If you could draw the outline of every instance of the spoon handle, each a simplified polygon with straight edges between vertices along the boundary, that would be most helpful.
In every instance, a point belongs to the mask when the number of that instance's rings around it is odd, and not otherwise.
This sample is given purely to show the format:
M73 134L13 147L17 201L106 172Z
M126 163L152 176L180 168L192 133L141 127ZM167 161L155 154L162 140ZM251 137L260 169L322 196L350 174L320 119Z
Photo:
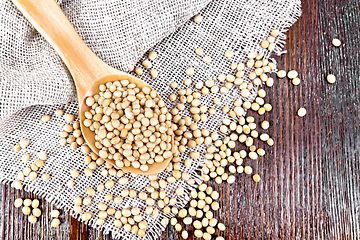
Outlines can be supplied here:
M110 68L91 51L83 41L69 21L62 10L54 0L11 0L35 28L50 44L54 48L66 65L74 79L78 91L78 95L82 95L91 87L94 80L98 79L107 74L106 70Z

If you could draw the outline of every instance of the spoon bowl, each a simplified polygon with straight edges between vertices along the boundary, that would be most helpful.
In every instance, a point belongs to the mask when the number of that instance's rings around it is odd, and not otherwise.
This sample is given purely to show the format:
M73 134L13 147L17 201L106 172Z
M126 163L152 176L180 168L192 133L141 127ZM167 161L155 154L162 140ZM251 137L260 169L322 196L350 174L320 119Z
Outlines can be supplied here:
M95 94L99 93L99 86L108 82L111 82L119 80L127 80L131 83L135 83L139 88L149 87L154 90L151 86L139 79L129 74L113 69L111 74L110 74L103 79L97 80L79 100L79 112L80 124L82 133L85 140L88 144L92 151L99 155L99 149L95 145L95 132L91 131L88 127L84 126L83 122L85 119L84 113L90 110L91 108L85 104L86 98ZM172 158L173 157L166 159L162 162L155 162L152 164L148 164L149 169L145 172L133 167L121 167L121 169L127 172L144 175L149 175L156 174L163 171L166 167ZM108 159L103 159L112 164L116 168L118 168L114 160ZM172 135L172 141L171 143L173 147L172 151L174 154L174 135ZM161 99L159 95L158 94L158 98Z
M129 82L134 83L140 88L147 86L154 90L153 88L140 79L111 67L98 58L86 45L73 27L61 9L54 0L11 0L16 6L42 36L46 39L59 55L67 67L71 74L75 83L77 92L81 130L84 138L92 151L99 155L99 150L95 145L95 133L83 125L83 120L85 119L84 112L91 110L85 103L86 97L99 93L99 85L103 84L110 81L125 80L129 80ZM139 169L131 167L122 167L123 171L139 174L148 175L160 173L165 169L172 157L171 157L159 163L157 162L148 165L148 171L144 172ZM172 135L172 152L175 153L174 135ZM114 160L104 159L106 161L118 168ZM157 92L157 98L161 98Z

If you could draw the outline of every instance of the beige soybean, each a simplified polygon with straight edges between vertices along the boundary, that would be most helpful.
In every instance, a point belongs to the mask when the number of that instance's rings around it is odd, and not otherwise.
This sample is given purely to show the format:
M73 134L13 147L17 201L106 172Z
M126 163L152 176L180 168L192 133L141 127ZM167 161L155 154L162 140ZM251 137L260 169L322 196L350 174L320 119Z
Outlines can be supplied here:
M99 210L104 211L107 209L107 205L104 203L99 203L98 206Z
M14 206L17 208L21 207L23 204L23 199L19 198L17 198L14 202Z
M161 220L161 224L164 226L167 226L169 223L169 219L168 218L164 218Z
M147 69L152 67L152 64L149 60L145 59L142 63L142 64L146 69L147 67Z
M20 144L15 144L17 145L14 145L13 149L15 152L19 152L21 148Z
M274 140L270 138L266 141L269 146L273 146L274 142Z
M286 75L286 71L284 70L280 70L277 72L277 76L280 78L284 78Z
M74 186L74 181L73 180L69 180L67 183L67 187L69 188L73 188Z
M90 196L94 196L95 194L95 190L92 188L87 188L86 190L86 194Z
M186 75L190 76L194 74L195 71L194 68L190 67L188 68L187 68L185 72L186 74Z
M86 221L90 220L92 216L91 213L87 212L86 212L84 213L83 213L81 217L82 221Z
M225 57L228 58L232 58L234 56L234 52L231 50L227 50L225 53Z
M114 199L114 203L119 205L120 204L124 201L123 200L121 197L115 197Z
M90 168L86 168L84 171L84 174L87 176L92 176L93 173L91 169Z
M75 213L80 213L78 214L82 213L82 208L79 206L75 206L74 205L73 210Z
M28 162L30 158L29 154L23 154L21 157L22 162L24 163Z
M33 224L37 222L37 220L36 216L32 215L31 214L28 218L29 222Z
M281 32L277 29L273 29L270 34L272 35L270 36L277 37L280 33Z
M32 210L32 214L36 217L40 217L41 215L41 210L37 208L35 208Z
M65 122L69 123L75 120L75 119L74 115L70 114L66 114L62 117L64 117Z
M289 79L293 79L297 77L298 76L298 72L294 70L292 70L288 72L287 75Z
M143 69L139 68L141 67L136 67L135 70L134 70L137 75L142 75L143 73Z
M270 43L266 40L265 40L261 42L261 47L266 49L267 48L268 48Z
M273 51L275 48L275 43L270 43L268 49L269 51Z
M331 74L330 73L327 77L327 81L331 84L335 83L336 82L336 78L335 75Z
M154 60L156 59L158 55L157 54L155 51L150 51L148 55L148 58L153 61Z
M58 109L56 110L55 111L55 115L58 116L62 116L64 112L62 111L64 110Z
M105 188L110 189L114 186L114 181L112 180L107 180L109 181L105 182Z
M38 208L40 204L39 200L37 199L33 199L31 202L31 206L34 208Z
M335 38L332 40L332 44L336 47L342 46L341 45L341 41L339 39Z
M261 127L264 129L268 129L270 125L271 124L267 121L265 120L261 123Z
M61 213L57 210L53 210L50 212L50 216L54 218L58 218L60 214Z
M253 175L253 179L255 182L259 182L261 180L260 175L256 174Z
M29 142L30 143L28 139L21 139L19 143L20 147L23 149L29 146Z
M204 54L204 50L200 48L196 48L195 51L196 54L200 56L203 56Z
M31 212L31 211L30 207L26 206L25 205L22 209L23 214L25 215L29 215Z
M302 117L306 115L306 109L304 108L299 108L297 112L298 116Z
M82 200L81 197L75 197L74 200L74 204L78 206L82 204Z
M194 236L198 238L204 237L203 236L203 232L200 230L198 229L194 231Z
M178 87L178 83L174 82L173 81L170 85L171 88L176 89Z
M292 83L295 87L296 86L300 84L300 79L296 77L297 78L292 79Z
M188 239L189 235L187 231L185 230L183 230L181 234L181 235L183 239Z
M203 16L199 15L196 15L194 18L194 22L197 23L201 23L203 20Z
M204 61L202 62L208 63L212 61L210 60L212 60L210 56L204 56L202 60Z
M90 204L91 202L91 198L89 197L85 197L83 200L82 204L84 204L86 206Z
M70 173L71 177L76 178L79 176L79 172L78 171L73 169L74 170L70 170Z
M252 168L249 166L245 166L244 168L244 172L247 174L251 174L252 172Z
M184 81L184 85L188 85L187 86L191 84L192 82L193 81L189 78L186 78Z
M55 228L59 226L60 224L60 220L57 218L53 219L51 222L51 226Z
M32 181L37 179L37 173L35 172L30 172L29 176L28 177L31 181L32 179Z
M41 121L43 122L47 122L50 121L50 116L48 115L44 115L41 117Z

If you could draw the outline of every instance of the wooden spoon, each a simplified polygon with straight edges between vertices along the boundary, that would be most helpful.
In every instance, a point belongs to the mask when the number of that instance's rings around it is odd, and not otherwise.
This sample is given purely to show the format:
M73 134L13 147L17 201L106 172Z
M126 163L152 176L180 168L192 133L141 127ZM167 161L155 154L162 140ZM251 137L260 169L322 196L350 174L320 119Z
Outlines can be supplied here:
M16 6L43 37L47 40L60 56L69 70L72 76L76 86L79 105L80 124L83 136L89 146L94 152L98 154L100 150L95 147L95 133L83 125L84 116L84 112L89 111L89 107L85 103L86 96L91 96L99 92L99 85L111 81L122 80L126 79L135 84L140 88L147 86L153 88L141 80L126 73L113 68L106 64L100 59L90 50L77 33L57 3L53 0L11 0ZM122 167L123 170L137 174L143 174L147 175L154 174L161 172L165 169L172 157L160 163L156 163L149 165L148 171L144 172L139 169L131 167ZM116 167L114 160L104 159ZM172 136L172 152L174 152L174 136Z

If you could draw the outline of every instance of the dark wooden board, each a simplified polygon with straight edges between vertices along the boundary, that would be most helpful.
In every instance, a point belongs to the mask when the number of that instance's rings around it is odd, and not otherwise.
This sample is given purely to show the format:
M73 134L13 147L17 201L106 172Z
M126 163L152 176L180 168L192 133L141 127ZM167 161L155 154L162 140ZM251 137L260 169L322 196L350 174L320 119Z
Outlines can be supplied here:
M273 105L273 111L260 119L267 119L272 125L270 132L276 143L272 148L265 148L267 155L258 161L249 162L262 177L261 183L254 183L249 176L238 175L234 185L223 184L219 187L221 208L216 215L228 227L222 235L227 239L360 239L360 177L359 172L360 130L359 126L360 76L360 0L303 0L303 16L289 31L286 49L288 53L277 58L279 69L295 69L299 72L302 83L298 86L294 86L286 79L276 81L274 87L268 90L266 100ZM41 204L44 214L39 223L31 226L20 211L13 207L13 201L18 197L36 197L32 194L14 190L8 185L0 185L0 239L12 240L17 239L72 239L92 239L107 240L112 238L98 231L89 228L63 213L61 217L63 224L57 229L51 228L49 214L51 207L46 201ZM170 226L162 235L161 239L181 239L180 235ZM337 77L337 84L330 85L325 81L327 73L334 73ZM331 45L331 40L336 37L340 38L344 46L336 48ZM302 118L296 116L296 112L299 107L306 107L307 115Z

